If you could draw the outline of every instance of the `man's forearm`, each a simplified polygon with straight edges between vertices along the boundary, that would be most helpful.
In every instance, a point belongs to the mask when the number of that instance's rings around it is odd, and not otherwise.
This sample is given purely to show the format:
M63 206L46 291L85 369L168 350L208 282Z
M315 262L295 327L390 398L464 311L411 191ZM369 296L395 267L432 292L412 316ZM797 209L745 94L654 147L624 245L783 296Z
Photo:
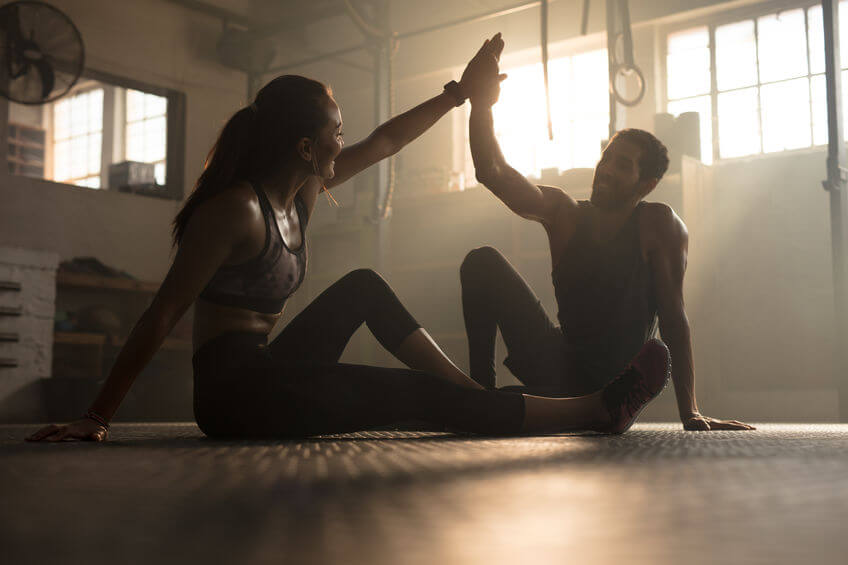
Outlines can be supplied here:
M491 107L487 105L472 105L469 127L469 138L471 152L477 178L485 184L486 180L496 176L505 162L494 132L493 116Z
M697 403L695 395L695 378L690 327L685 314L670 320L661 321L660 328L663 339L669 348L672 360L672 379L679 412L681 419L685 419L698 412Z

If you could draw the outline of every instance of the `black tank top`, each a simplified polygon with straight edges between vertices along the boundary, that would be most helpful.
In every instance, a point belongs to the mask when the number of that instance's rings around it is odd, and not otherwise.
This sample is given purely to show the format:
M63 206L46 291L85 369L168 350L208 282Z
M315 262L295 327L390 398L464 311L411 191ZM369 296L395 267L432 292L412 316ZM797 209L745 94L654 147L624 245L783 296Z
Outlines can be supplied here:
M257 257L236 265L224 265L218 269L200 295L204 300L221 305L238 307L261 313L274 314L281 312L287 299L299 286L304 278L307 262L305 231L308 220L306 206L298 193L294 201L298 215L302 243L298 249L292 250L285 243L280 232L274 211L265 193L256 182L250 183L258 198L265 222L266 234L264 247Z
M558 317L565 340L569 363L567 380L569 392L584 394L601 388L617 375L647 341L655 334L657 326L657 310L650 270L642 255L638 219L643 203L640 203L613 239L600 244L592 240L588 201L580 201L577 228L552 273L552 277L559 310Z

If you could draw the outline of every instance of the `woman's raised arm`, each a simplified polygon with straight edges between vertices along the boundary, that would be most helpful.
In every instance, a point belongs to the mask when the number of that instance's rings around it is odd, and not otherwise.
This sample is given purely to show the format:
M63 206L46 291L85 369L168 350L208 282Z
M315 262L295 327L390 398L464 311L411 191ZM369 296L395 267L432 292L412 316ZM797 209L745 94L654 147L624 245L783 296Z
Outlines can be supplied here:
M381 124L367 137L361 141L344 148L336 159L334 177L327 180L326 187L331 188L344 182L359 172L396 153L409 143L424 133L453 108L457 106L458 99L451 93L444 91L439 94L403 113L396 116ZM467 65L457 86L456 95L467 97L474 85L470 84L479 75L474 70L489 54L493 40L487 39Z

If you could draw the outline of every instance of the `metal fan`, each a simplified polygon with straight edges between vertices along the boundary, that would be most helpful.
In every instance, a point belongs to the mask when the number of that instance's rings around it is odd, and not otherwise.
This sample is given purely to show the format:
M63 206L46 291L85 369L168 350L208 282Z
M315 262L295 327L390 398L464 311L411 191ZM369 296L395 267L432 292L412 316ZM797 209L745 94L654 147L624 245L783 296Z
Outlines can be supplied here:
M0 7L0 94L13 101L24 104L43 104L56 99L67 93L80 77L84 66L84 47L79 31L65 14L46 3L34 1L16 1Z

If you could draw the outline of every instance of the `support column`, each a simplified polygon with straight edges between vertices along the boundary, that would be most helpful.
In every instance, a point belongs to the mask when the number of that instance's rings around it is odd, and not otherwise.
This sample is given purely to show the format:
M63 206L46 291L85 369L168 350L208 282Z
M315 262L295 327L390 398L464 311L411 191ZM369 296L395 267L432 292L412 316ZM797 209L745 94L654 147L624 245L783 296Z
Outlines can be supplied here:
M389 4L388 0L380 0L375 4L374 19L375 27L385 31L384 37L376 38L373 50L374 126L376 127L388 120L391 116L391 56L392 42L390 33ZM386 274L387 258L389 251L388 219L391 213L390 203L388 199L390 187L390 159L384 159L375 165L375 196L372 217L377 226L376 256L375 260L377 271Z
M828 131L827 179L823 184L830 195L830 214L832 238L832 260L835 308L836 356L835 382L839 396L839 417L841 422L848 422L848 318L848 274L846 268L845 252L848 248L845 228L848 223L848 199L845 195L848 173L842 116L841 97L842 92L839 35L839 2L832 0L822 0L824 30Z

